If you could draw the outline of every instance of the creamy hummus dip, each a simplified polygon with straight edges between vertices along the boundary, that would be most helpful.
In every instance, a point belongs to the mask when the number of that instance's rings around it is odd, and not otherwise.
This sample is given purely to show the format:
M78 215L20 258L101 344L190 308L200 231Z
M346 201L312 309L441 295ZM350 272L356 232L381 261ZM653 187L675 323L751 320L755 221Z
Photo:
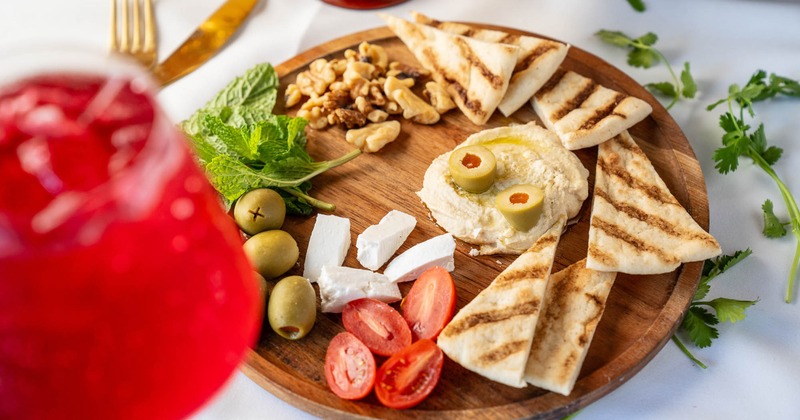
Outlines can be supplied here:
M555 134L531 122L527 124L485 130L472 135L456 148L478 144L488 148L495 156L497 161L495 182L487 191L479 194L466 192L453 182L448 165L448 159L452 151L439 156L432 162L425 174L422 189L417 193L431 213L437 224L461 240L479 246L472 254L520 254L526 250L564 213L569 219L576 216L588 194L588 172L575 154L564 148ZM520 231L513 228L495 206L495 198L498 193L516 184L531 184L544 190L543 211L538 223L527 231Z

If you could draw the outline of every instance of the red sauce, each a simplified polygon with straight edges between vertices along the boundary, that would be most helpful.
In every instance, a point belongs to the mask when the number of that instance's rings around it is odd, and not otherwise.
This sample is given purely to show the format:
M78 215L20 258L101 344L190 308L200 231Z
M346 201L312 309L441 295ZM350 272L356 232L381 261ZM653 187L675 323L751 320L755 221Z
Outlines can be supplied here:
M383 8L406 2L408 0L323 0L323 1L332 5L346 8L363 10Z

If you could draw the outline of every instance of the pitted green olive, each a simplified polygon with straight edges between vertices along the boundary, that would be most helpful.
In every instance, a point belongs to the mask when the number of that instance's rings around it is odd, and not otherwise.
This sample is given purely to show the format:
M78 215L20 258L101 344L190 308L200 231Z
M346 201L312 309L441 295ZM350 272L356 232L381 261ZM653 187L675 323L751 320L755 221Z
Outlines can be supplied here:
M256 271L268 279L277 277L283 274L294 266L299 257L299 249L296 242L291 235L284 231L280 230L269 230L255 235L246 241L243 246L246 254Z
M306 278L299 276L289 276L276 283L270 295L267 312L270 325L275 332L286 339L295 340L304 337L313 328L316 318L316 294L310 283Z
M477 145L472 145L455 149L450 155L448 162L449 170L454 182L465 191L478 194L486 191L491 187L494 182L496 174L496 159L494 155L490 150L483 146Z
M260 232L269 230L280 229L285 219L286 209L284 200L276 191L268 188L257 188L249 191L241 196L234 206L234 219L241 230L249 235L254 235Z
M508 188L499 193L496 198L496 206L510 224L516 229L520 231L526 231L535 226L541 216L543 209L543 201L544 195L542 190L535 186L527 184L519 184Z

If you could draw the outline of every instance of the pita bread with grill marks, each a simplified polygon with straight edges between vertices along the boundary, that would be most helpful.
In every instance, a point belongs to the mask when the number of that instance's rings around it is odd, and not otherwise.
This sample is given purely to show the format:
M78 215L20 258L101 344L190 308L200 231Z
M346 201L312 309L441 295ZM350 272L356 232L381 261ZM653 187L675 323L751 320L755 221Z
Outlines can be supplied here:
M572 71L559 70L552 77L533 97L532 104L535 111L546 126L557 134L566 148L572 150L595 146L611 138L642 120L652 112L652 107L645 101L610 89Z
M436 28L451 33L489 42L501 43L518 46L520 50L508 88L498 108L505 116L511 115L526 103L545 83L556 71L566 56L569 46L559 42L543 39L537 37L516 35L494 30L475 28L471 26L454 22L445 22L433 19L420 13L411 11L412 15L417 23Z
M487 378L514 387L526 386L523 376L538 317L542 306L548 278L551 271L556 249L567 218L562 217L528 250L522 254L494 279L491 284L459 311L439 335L437 343L444 353L462 366Z
M403 42L415 56L422 66L431 72L433 79L444 87L461 111L475 124L482 125L486 123L506 93L520 49L516 46L482 41L450 33L385 14L380 14L390 28Z
M550 276L544 300L545 304L539 317L524 376L525 381L535 386L565 395L570 395L589 349L594 333L605 308L607 299L616 276L614 272L601 272L585 268L585 258Z
M647 157L627 131L623 132L599 146L594 191L594 198L590 223L587 267L595 270L622 272L632 274L656 274L674 271L682 262L699 261L718 256L722 252L716 240L699 225L674 197Z

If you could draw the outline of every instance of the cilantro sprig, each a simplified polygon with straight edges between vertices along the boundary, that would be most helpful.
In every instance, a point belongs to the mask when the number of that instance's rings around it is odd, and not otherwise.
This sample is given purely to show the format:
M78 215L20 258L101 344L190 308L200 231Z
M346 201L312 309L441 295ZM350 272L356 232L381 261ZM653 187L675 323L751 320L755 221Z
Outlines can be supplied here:
M646 84L645 87L654 92L672 98L666 109L670 109L682 98L694 98L697 92L697 86L691 73L690 64L685 62L679 76L661 51L654 47L659 38L655 33L649 32L637 38L633 38L620 31L600 30L595 34L603 41L629 50L627 63L634 67L649 68L663 61L669 71L672 81L659 82Z
M775 181L788 210L791 228L797 242L785 293L785 300L788 304L793 300L798 266L800 262L800 208L791 192L772 167L780 158L783 152L780 147L768 146L763 122L755 130L745 121L746 115L751 119L755 118L754 103L780 96L800 97L800 82L773 74L768 77L765 71L758 69L743 87L736 84L730 85L728 96L708 106L709 111L722 104L727 104L727 110L720 118L720 125L724 132L722 139L723 145L714 152L715 167L723 174L734 171L738 168L740 156L749 158ZM777 231L771 202L763 206L765 221L769 220L771 224L769 228L765 227L764 234L771 238Z
M275 189L284 199L289 213L307 215L312 212L314 207L329 211L334 210L334 205L311 197L308 193L311 187L310 180L318 174L349 161L362 153L357 149L336 159L319 162L313 161L306 150L305 119L271 114L277 97L278 79L273 67L266 63L256 66L234 80L214 97L208 104L182 123L182 127L192 142L199 162L204 168L212 183L228 204L250 189L266 187Z
M724 255L705 261L700 282L687 312L679 328L688 335L689 339L699 348L704 348L710 346L713 340L719 337L719 332L715 326L721 322L729 322L734 323L745 319L745 309L755 304L758 300L739 300L727 298L716 298L712 300L704 300L710 291L711 287L710 282L718 276L743 260L753 252L749 249L738 251L731 255ZM672 339L682 352L696 364L705 369L706 365L692 354L676 334ZM709 309L713 309L714 313L710 313Z

